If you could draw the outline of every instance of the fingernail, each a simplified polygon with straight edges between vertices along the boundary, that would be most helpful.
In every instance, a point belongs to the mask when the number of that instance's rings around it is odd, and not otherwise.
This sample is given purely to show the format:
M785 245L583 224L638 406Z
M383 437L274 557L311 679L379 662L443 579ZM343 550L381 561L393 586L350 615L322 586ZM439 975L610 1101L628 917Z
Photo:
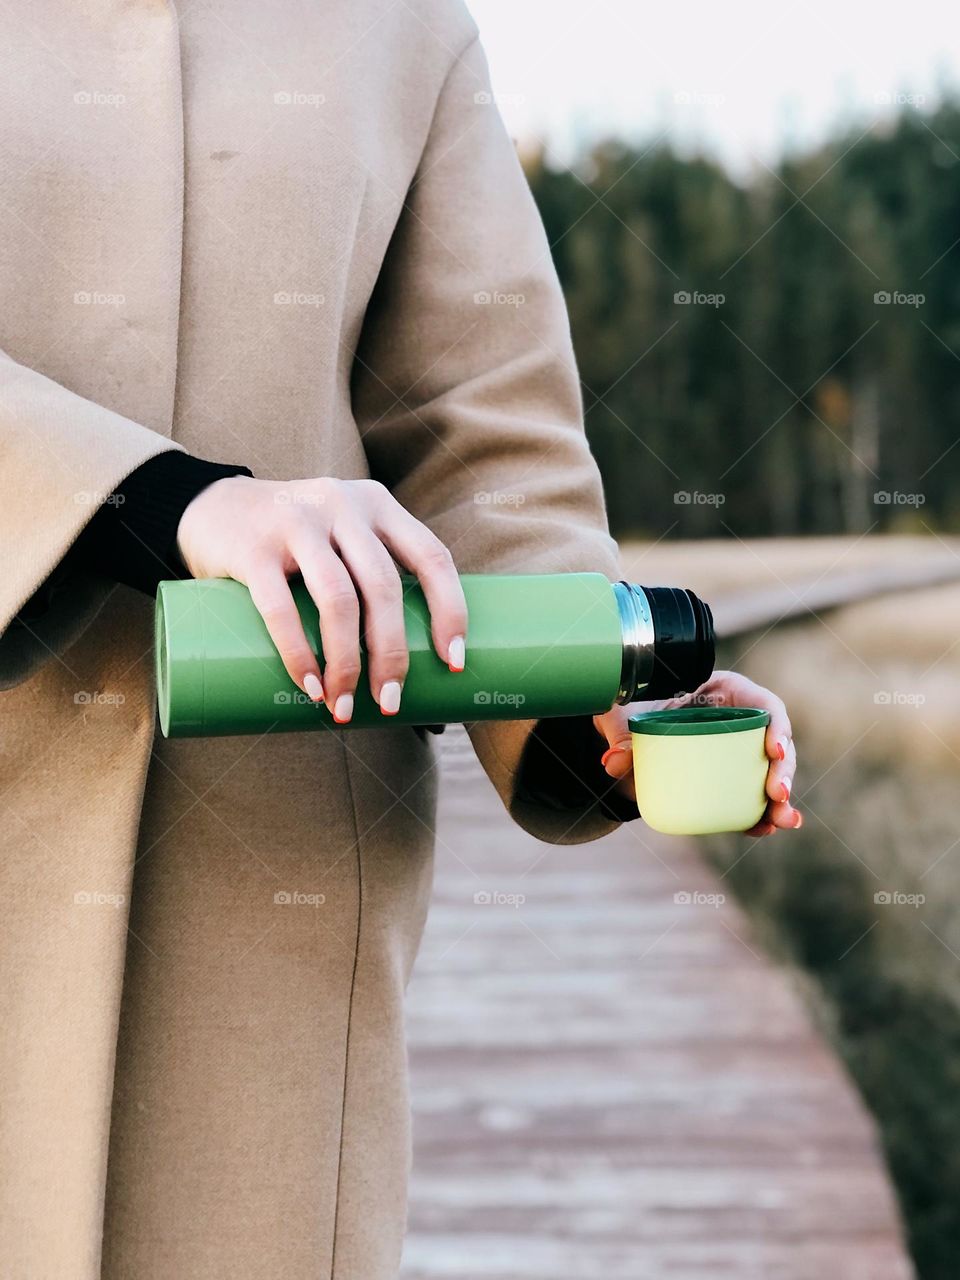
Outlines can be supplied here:
M333 712L334 720L338 723L347 723L352 716L354 704L354 698L352 694L346 693L340 695L336 700Z
M781 738L776 741L776 748L779 760L784 760L786 753L786 740Z
M615 745L607 749L601 757L601 765L605 766L612 755L623 752L626 752L631 749L623 746Z
M793 829L800 829L803 824L803 815L798 811L794 811L794 819L792 825Z
M791 778L784 778L781 780L782 800L784 803L789 801L792 782Z
M462 672L465 665L465 638L462 636L455 636L450 642L448 649L448 663L449 669L453 672Z
M394 715L399 711L402 689L401 684L396 680L386 682L380 689L379 705L383 715Z
M317 702L323 702L323 691L320 679L313 673L308 673L303 680L304 688L308 696L313 700Z

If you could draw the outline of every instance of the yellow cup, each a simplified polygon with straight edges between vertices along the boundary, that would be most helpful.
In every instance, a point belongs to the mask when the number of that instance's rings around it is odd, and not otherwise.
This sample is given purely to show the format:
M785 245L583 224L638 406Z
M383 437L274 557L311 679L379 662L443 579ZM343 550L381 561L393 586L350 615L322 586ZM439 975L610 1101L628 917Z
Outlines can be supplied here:
M691 835L745 831L759 821L766 807L765 782L769 763L763 743L770 713L750 707L689 707L640 714L630 718L637 802L643 819L653 829L666 834Z

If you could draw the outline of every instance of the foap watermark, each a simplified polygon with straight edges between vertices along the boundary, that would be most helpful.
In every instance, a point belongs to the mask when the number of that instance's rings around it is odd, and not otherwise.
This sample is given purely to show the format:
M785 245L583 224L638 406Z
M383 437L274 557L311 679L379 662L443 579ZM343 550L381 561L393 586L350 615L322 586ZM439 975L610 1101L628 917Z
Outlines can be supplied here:
M284 506L308 506L317 507L325 505L326 497L323 493L315 491L298 491L280 490L274 496L273 501L275 505Z
M699 891L678 891L673 896L673 900L676 905L693 906L708 906L717 909L726 902L726 896L722 893L707 893Z
M77 105L88 105L118 107L126 103L127 97L122 93L99 90L79 90L73 96L73 102Z
M523 505L526 499L525 494L514 491L504 490L496 490L492 491L475 491L474 496L474 502L478 505L503 506L518 506Z
M898 491L876 491L873 496L874 505L887 506L909 506L918 508L926 503L926 495L922 493L909 493Z
M122 893L109 892L97 890L82 890L74 893L73 898L74 905L83 906L109 906L115 909L122 907L127 901L126 895Z
M693 693L684 699L684 706L721 707L728 706L727 695L721 692L714 693Z
M927 100L926 95L919 93L908 93L897 91L881 90L874 93L874 103L879 106L901 106L920 107L924 106Z
M504 706L519 707L525 704L526 696L520 693L495 690L480 690L474 693L473 701L476 706Z
M275 305L290 306L302 306L319 307L325 305L325 295L319 292L315 293L294 290L290 291L277 291L272 298Z
M277 691L273 696L273 703L277 706L301 705L320 706L299 689Z
M126 495L119 493L111 493L105 494L95 491L77 491L73 496L73 501L80 506L101 506L105 505L119 507L125 503Z
M81 290L74 293L73 300L75 305L90 306L108 306L119 307L125 305L126 299L123 293Z
M873 696L874 705L887 706L899 706L922 707L926 701L926 696L921 693L917 693L893 690L881 690L875 692Z
M93 691L80 690L74 693L73 700L74 704L82 706L112 706L117 707L125 704L126 699L124 693L97 690Z
M274 904L279 905L306 906L318 907L324 905L327 897L321 893L307 893L297 890L282 890L274 893L273 898Z
M916 308L925 304L926 298L923 293L909 293L895 290L891 291L882 290L874 292L874 305L906 306Z
M725 304L726 298L724 293L709 293L695 290L691 291L681 290L674 293L674 305L697 305L718 308Z
M496 93L486 90L479 90L474 95L474 101L475 105L520 106L525 104L527 100L526 95L521 93Z
M475 905L492 906L507 906L517 909L526 902L526 896L521 893L511 893L500 891L480 890L473 895L473 901Z
M499 290L480 290L473 295L474 305L481 305L506 306L518 308L524 305L526 300L524 294L520 293L507 292Z
M725 504L726 498L725 494L717 492L687 491L676 491L673 496L674 505L707 506L719 507Z
M273 101L275 105L286 106L304 106L316 108L326 104L326 95L322 93L308 93L300 91L279 91L273 94Z
M926 896L921 893L906 893L896 890L876 891L873 899L875 904L880 905L910 906L916 908L925 904Z

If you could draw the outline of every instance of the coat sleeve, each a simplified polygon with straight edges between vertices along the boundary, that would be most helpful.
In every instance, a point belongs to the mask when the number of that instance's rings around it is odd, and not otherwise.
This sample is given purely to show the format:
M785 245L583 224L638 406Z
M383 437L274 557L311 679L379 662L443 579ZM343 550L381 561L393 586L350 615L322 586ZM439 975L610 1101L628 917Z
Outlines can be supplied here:
M607 529L601 480L584 435L579 384L564 303L543 226L514 149L495 106L483 51L475 39L453 64L439 98L427 142L368 312L354 367L354 407L372 474L448 545L461 572L543 572L596 571L618 578L618 550ZM481 763L516 822L538 837L558 844L594 839L618 825L594 800L574 809L548 803L522 786L522 760L535 721L477 723L467 727ZM580 731L597 736L587 718Z
M167 450L181 448L174 441L88 400L0 353L0 536L4 550L4 570L0 578L0 688L9 688L30 676L48 657L61 655L81 634L103 604L112 584L85 571L72 569L66 554L88 522L127 475L149 458Z
M181 516L195 497L215 481L239 475L251 477L253 473L244 466L211 462L180 450L168 450L150 458L121 481L106 504L99 507L67 554L70 568L80 568L154 597L162 580L190 577L176 544Z

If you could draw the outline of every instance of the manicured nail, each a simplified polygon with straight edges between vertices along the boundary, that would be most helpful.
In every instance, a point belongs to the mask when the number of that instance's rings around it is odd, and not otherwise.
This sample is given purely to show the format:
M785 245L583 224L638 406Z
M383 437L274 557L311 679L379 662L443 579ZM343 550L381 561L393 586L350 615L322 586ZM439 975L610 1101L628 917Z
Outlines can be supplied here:
M354 702L353 694L345 693L339 696L336 700L333 712L333 717L336 722L341 724L346 723L350 720L353 712Z
M465 664L465 638L462 636L455 636L451 641L448 648L448 663L449 669L453 672L463 672Z
M386 682L380 689L379 705L383 715L394 715L399 711L402 689L401 684L396 680Z
M792 782L791 778L784 778L781 780L782 800L785 804L789 800Z
M615 745L608 748L601 757L601 765L605 767L608 761L614 754L627 752L632 749L627 747L618 745Z
M776 741L776 748L779 760L784 760L786 753L786 740L781 738Z
M303 680L304 688L308 696L316 702L323 702L323 691L320 679L313 673L308 673Z
M793 829L800 829L803 824L803 817L801 813L795 810L794 813L794 819L792 825Z

